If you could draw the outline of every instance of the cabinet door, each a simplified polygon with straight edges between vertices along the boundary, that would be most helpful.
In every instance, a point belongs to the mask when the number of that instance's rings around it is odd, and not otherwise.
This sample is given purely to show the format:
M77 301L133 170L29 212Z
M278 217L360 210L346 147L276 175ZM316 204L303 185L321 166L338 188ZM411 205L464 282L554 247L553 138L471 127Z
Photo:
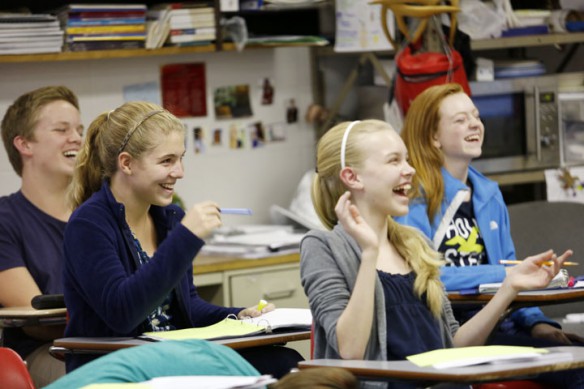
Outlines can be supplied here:
M259 270L252 273L239 274L229 276L231 305L235 306L248 307L258 303L259 299L264 299L274 304L278 307L297 308L308 308L308 302L300 282L300 277L299 266L292 267L294 268L281 269Z
M308 301L301 286L299 265L283 269L279 268L270 268L263 270L258 270L241 274L232 274L227 277L230 288L230 292L231 306L244 307L249 307L258 303L259 299L264 299L276 305L276 307L297 308L308 308ZM310 341L304 340L305 341L290 342L286 346L296 350L306 359L310 359Z

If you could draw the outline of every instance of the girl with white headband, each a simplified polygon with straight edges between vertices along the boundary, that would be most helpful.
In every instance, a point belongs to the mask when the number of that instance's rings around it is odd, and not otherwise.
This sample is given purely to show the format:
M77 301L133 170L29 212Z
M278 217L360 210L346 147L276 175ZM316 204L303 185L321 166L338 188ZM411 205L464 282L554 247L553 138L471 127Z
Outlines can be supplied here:
M323 223L330 231L310 231L301 243L301 280L314 317L314 358L385 360L401 360L410 355L440 348L483 344L500 316L520 290L545 287L559 270L564 260L572 254L570 250L558 257L550 251L530 257L511 270L502 287L488 305L465 325L460 327L452 315L452 310L439 278L439 254L429 246L426 239L415 229L397 224L392 218L408 213L408 196L415 171L409 164L406 147L397 133L384 121L366 120L360 122L342 123L331 129L322 137L317 146L317 174L313 183L312 194L316 212ZM389 383L390 387L415 387L409 384ZM546 261L552 261L552 267L540 266ZM369 382L371 386L388 385Z

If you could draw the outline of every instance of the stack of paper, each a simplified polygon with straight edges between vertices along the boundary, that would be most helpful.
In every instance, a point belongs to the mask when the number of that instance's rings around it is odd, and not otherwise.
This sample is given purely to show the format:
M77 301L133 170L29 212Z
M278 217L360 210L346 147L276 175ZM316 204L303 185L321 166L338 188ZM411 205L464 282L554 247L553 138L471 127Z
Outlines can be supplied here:
M0 15L0 54L17 54L48 53L61 52L63 44L63 31L60 29L58 20L54 16L46 14L32 14L6 13Z
M242 233L224 234L215 234L206 245L202 248L201 253L207 255L215 255L232 256L245 259L252 259L284 254L298 252L301 239L302 239L305 233L297 233L292 230L290 226L279 226L275 225L254 229L243 229Z

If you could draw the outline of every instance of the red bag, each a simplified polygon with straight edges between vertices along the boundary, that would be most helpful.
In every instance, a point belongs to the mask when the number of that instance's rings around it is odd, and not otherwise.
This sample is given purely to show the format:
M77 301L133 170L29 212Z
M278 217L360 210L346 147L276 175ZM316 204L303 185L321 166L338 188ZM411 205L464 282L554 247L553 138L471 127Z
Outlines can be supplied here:
M396 63L397 71L394 94L396 100L405 116L413 99L420 93L430 86L443 84L452 82L459 83L463 88L466 93L470 95L470 90L461 55L455 50L449 47L445 49L446 53L430 52L424 52L416 54L412 54L410 45L407 45L396 57Z

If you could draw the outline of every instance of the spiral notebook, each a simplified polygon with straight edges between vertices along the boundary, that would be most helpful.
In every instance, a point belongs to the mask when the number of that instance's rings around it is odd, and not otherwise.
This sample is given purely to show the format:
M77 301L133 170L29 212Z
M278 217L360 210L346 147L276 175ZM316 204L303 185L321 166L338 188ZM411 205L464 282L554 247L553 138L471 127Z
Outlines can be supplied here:
M213 340L234 338L257 335L264 333L270 333L275 330L279 329L302 330L302 329L309 330L312 323L312 316L309 309L291 308L279 308L255 318L245 318L240 320L231 315L223 320L210 326L190 328L177 330L154 332L147 332L138 337L142 339L155 341L164 340L175 340L198 339Z

